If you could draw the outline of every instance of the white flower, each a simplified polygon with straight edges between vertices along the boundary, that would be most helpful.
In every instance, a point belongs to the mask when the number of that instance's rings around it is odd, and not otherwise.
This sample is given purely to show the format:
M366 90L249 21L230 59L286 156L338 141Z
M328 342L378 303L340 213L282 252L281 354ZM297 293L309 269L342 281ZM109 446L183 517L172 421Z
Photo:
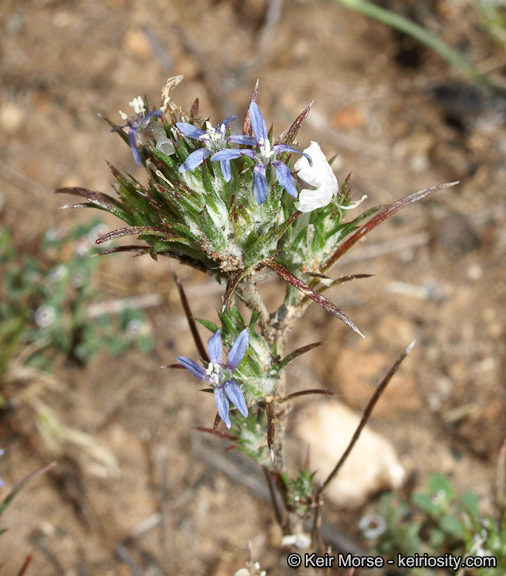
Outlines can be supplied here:
M56 312L54 308L50 306L45 305L41 305L35 312L35 321L39 328L46 328L50 326L54 321L56 317Z
M298 534L285 535L282 539L281 546L294 546L300 549L307 549L311 544L311 535L304 533L296 533Z
M376 539L380 536L385 532L387 528L386 521L380 516L376 514L370 514L361 518L358 525L363 534L366 539L372 540Z
M316 189L303 189L300 193L298 202L295 202L296 209L302 212L307 213L319 208L327 206L337 194L338 190L338 184L337 179L331 167L317 142L312 141L311 145L303 151L312 158L313 165L310 167L308 159L304 156L298 159L294 166L300 179L314 187Z

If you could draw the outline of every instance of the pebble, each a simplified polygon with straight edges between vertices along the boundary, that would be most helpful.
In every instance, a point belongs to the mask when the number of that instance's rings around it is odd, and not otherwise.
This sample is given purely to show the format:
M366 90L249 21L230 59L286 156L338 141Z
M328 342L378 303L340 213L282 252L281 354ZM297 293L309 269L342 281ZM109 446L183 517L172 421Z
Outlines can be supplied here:
M4 103L0 108L0 127L1 131L8 135L12 135L20 129L25 122L26 116L24 109L16 103Z
M406 476L404 468L400 463L392 446L386 439L366 426L353 450L337 476L329 486L325 493L327 497L337 505L346 508L354 508L362 506L370 496L384 490L396 489L402 486ZM317 479L324 480L332 470L345 450L360 421L360 417L346 406L339 402L328 402L324 404L310 406L299 413L296 426L297 434L302 441L304 455L309 444L310 450L310 469L317 471Z

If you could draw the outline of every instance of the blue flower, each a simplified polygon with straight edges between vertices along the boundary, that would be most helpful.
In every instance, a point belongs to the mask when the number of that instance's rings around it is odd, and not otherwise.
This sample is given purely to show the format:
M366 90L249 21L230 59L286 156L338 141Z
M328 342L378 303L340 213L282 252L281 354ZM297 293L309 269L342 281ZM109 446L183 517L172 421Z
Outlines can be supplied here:
M128 133L130 146L134 159L137 164L141 164L141 157L136 142L136 138L138 130L142 130L147 128L151 122L153 118L161 118L162 110L155 110L146 114L146 110L144 100L139 96L129 103L137 116L134 120L130 119L124 112L119 112L123 120L124 120L128 123L121 128L130 127L129 134Z
M210 360L207 369L187 357L177 357L178 362L198 378L212 385L214 389L214 395L218 413L228 429L231 425L229 415L229 401L235 406L244 417L248 417L248 409L241 389L234 379L233 374L243 359L248 346L249 330L245 329L240 333L229 352L225 366L222 365L222 342L220 329L209 339L207 346Z
M311 157L303 152L299 152L291 146L280 144L272 146L269 140L265 120L256 102L251 102L249 109L250 119L254 137L246 136L232 136L228 141L245 145L250 145L252 140L258 146L256 150L243 149L239 150L228 149L219 151L211 157L211 161L236 159L243 155L247 155L258 163L254 169L254 195L259 206L266 201L269 192L266 171L269 164L274 167L278 183L291 195L296 198L298 194L293 177L287 165L277 158L278 155L287 152L293 152L304 155L312 166Z
M179 173L183 173L192 170L203 163L205 159L212 154L225 149L227 144L235 138L231 136L227 137L225 136L231 122L237 118L235 115L224 120L213 128L210 122L206 122L206 131L188 123L180 122L176 123L179 130L187 137L201 141L206 146L191 153L179 169ZM224 159L220 161L221 170L226 182L229 182L231 178L230 160ZM247 143L250 145L257 143L253 137L248 137Z

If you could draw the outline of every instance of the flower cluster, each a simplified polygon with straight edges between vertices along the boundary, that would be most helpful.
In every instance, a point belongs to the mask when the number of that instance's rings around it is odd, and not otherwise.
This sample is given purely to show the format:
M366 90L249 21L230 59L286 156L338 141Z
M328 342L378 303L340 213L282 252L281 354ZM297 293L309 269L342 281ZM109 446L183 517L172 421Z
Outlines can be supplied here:
M253 101L250 105L249 112L252 129L254 137L243 135L232 137L231 141L241 144L248 145L252 144L256 145L256 149L246 149L236 150L228 149L220 151L212 156L211 161L228 161L239 158L243 155L252 158L256 163L254 170L254 186L253 190L256 201L260 205L267 201L268 193L267 168L270 164L274 167L278 183L292 196L297 198L297 191L293 177L287 165L276 157L280 154L286 152L292 152L300 154L297 150L290 146L281 144L272 146L269 139L264 118L257 104ZM312 160L310 156L303 152L310 165L312 165Z
M198 378L212 385L214 389L214 395L218 413L229 430L232 425L229 416L229 400L246 419L248 415L248 409L242 392L238 384L232 376L244 357L248 346L249 330L245 329L238 336L229 352L225 366L222 365L222 342L220 330L216 331L214 335L208 341L208 352L210 361L206 369L189 358L179 356L177 359L180 364Z
M310 147L301 152L286 144L271 144L265 120L256 102L252 100L248 111L253 135L244 134L234 135L229 134L230 124L238 117L234 116L227 118L214 127L207 120L204 129L187 122L176 122L177 129L186 137L201 142L204 146L191 152L179 167L179 174L191 171L204 163L209 157L212 162L219 161L225 182L231 182L231 161L245 155L255 161L253 189L254 198L259 206L265 203L269 195L268 167L272 166L278 183L291 196L300 200L294 205L300 212L309 212L328 205L336 195L338 190L337 180L317 143L312 142ZM120 110L120 116L128 123L120 128L129 128L128 137L131 150L136 164L142 163L137 141L140 132L151 126L156 142L156 148L170 154L175 151L170 139L161 134L160 125L151 123L162 116L162 110L147 112L144 100L140 96L129 102L136 115L134 120ZM299 195L294 177L288 166L279 156L286 153L294 153L303 155L294 167L299 179L314 189L304 188ZM230 149L231 144L253 147L252 148Z
M235 115L224 120L215 127L214 129L209 121L206 122L206 131L191 124L183 122L175 123L179 130L187 137L201 141L206 147L198 149L191 153L180 167L178 172L182 173L192 170L203 163L210 155L219 151L225 148L227 144L234 141L232 136L226 136L230 123L236 119ZM226 182L231 180L230 160L222 160L220 163L221 169Z

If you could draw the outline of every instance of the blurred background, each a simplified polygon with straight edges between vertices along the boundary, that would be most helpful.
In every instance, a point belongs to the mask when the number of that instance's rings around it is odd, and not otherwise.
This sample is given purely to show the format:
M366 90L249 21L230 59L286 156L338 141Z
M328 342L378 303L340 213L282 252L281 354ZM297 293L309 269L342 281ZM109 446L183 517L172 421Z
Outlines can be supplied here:
M112 178L105 160L145 182L145 170L135 165L131 152L97 115L122 123L118 111L130 112L128 102L141 94L156 108L167 77L183 74L185 79L170 95L186 111L198 96L201 114L215 123L235 113L241 122L258 78L260 108L278 136L313 99L313 108L298 137L301 150L316 139L328 157L338 155L333 167L341 183L350 172L355 199L368 195L363 207L386 203L431 185L459 180L460 184L406 209L351 251L333 275L368 273L375 277L331 289L328 297L349 315L367 337L363 341L341 323L312 306L292 337L293 348L318 340L327 342L289 369L290 387L328 388L358 414L398 354L416 337L418 344L379 404L370 425L391 443L406 473L405 492L423 486L430 472L447 474L458 490L473 489L486 505L493 503L497 458L505 435L506 397L505 385L506 99L470 80L431 49L391 27L329 0L33 0L0 4L0 205L2 274L0 446L5 450L0 466L4 494L29 473L56 458L59 466L29 485L1 518L0 556L6 574L16 574L30 550L36 550L28 575L125 574L231 575L244 565L250 541L254 558L273 574L282 574L280 539L271 509L259 489L244 484L249 474L238 465L229 471L224 446L196 432L195 427L213 425L213 398L201 393L191 376L160 369L180 355L197 357L167 261L121 255L88 259L90 242L101 231L122 226L115 218L86 210L57 210L73 199L49 194L56 188L72 185L110 193ZM464 54L482 71L504 85L506 33L502 3L465 0L385 0L375 4L415 22ZM216 321L223 291L201 274L177 265L195 316ZM356 523L375 503L369 499L350 510L329 501L326 514L338 532L365 547ZM295 404L290 429L293 467L300 461L297 422L304 418ZM265 284L274 305L279 300L283 284L272 279Z

